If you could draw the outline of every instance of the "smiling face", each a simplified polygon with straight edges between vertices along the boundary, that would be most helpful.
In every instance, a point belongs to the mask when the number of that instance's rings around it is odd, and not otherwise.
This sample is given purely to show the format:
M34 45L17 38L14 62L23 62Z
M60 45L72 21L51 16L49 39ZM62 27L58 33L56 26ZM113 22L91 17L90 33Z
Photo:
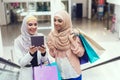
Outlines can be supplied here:
M54 26L55 28L58 32L62 31L64 24L63 20L59 17L57 16L55 16L54 19Z
M30 35L34 35L37 31L38 24L36 20L32 19L34 20L29 20L31 21L27 22L27 26L28 32Z

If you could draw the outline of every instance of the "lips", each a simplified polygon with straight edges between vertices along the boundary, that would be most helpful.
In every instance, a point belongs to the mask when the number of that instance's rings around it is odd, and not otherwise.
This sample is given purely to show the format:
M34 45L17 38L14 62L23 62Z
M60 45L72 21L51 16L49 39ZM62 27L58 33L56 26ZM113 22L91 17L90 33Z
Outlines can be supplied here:
M56 29L57 28L61 27L59 25L55 25Z
M33 33L35 33L37 29L31 29L29 30Z

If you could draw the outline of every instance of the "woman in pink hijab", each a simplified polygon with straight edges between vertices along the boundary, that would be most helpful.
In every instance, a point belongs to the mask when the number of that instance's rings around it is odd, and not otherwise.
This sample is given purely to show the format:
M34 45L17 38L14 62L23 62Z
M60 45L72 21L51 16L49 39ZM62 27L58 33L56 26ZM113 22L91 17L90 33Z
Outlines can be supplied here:
M66 11L62 10L57 12L56 12L54 16L54 29L50 32L48 36L48 40L47 44L48 46L50 55L54 58L55 58L56 61L58 65L59 70L60 68L62 79L65 80L81 80L81 70L80 66L79 57L82 57L84 53L84 49L81 42L80 41L78 37L73 34L71 33L73 33L72 28L72 24L71 19L69 15Z

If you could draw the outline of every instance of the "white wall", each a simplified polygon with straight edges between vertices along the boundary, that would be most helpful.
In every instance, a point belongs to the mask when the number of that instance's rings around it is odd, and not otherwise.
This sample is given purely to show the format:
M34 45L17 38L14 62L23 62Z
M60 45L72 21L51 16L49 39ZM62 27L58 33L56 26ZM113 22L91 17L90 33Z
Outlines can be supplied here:
M0 15L3 15L1 16L0 17L0 25L6 25L7 22L6 21L5 11L4 2L3 4L0 0L0 7L1 5L0 10Z
M120 0L107 0L107 2L111 4L115 4L115 12L114 12L116 16L116 21L115 26L117 33L118 31L118 36L120 40Z
M1 26L0 29L0 57L4 56L3 55L3 46L1 33Z
M35 1L33 2L44 1L50 1L48 0L3 0L3 2L27 2L27 1L32 2Z
M90 0L88 0L88 15L87 15L89 20L90 18L91 20L91 11L92 5L91 7L92 1Z
M115 5L115 10L116 20L116 24L115 25L117 33L118 31L119 40L120 38L120 5Z
M120 0L107 0L107 2L115 4L120 5Z
M87 0L71 0L71 8L73 4L76 3L82 3L83 5L83 17L87 17Z

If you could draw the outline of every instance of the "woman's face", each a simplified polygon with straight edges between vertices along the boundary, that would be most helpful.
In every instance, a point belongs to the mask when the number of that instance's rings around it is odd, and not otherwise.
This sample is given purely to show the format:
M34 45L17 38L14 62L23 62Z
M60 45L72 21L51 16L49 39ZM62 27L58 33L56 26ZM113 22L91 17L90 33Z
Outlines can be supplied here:
M35 34L37 30L38 24L36 20L30 20L27 24L28 32L30 35L34 35Z
M55 29L59 32L62 30L64 23L63 21L60 17L56 16L54 18L54 25Z

